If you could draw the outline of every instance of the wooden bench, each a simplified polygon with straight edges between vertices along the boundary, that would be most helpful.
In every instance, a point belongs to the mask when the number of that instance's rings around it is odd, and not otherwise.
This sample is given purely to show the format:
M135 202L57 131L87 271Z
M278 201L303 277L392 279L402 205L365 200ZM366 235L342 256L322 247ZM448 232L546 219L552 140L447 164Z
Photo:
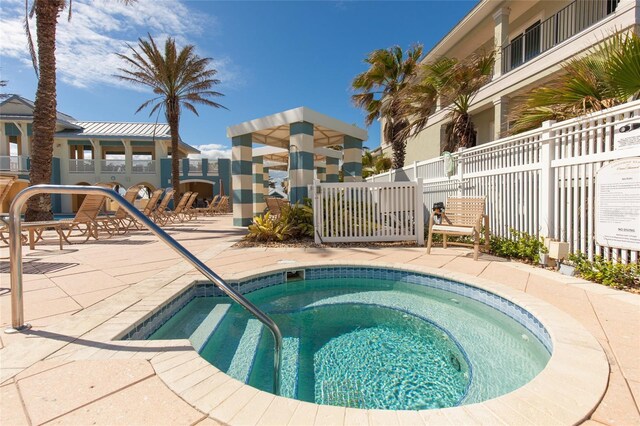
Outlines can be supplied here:
M480 236L484 224L485 246L488 247L489 241L489 231L488 216L484 214L486 197L450 197L447 200L444 212L441 215L441 223L436 224L434 220L435 214L431 214L429 222L429 232L427 246L427 253L430 254L432 243L432 237L435 232L443 235L443 247L446 249L448 244L465 246L474 248L474 260L478 259ZM474 244L462 243L448 243L447 238L449 235L456 236L470 236L474 239Z

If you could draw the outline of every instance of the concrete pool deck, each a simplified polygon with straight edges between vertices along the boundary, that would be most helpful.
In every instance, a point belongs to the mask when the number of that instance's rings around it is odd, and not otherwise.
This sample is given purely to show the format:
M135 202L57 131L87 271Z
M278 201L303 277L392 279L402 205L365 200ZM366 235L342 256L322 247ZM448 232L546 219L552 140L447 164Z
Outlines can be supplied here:
M394 412L371 410L364 416L357 410L346 410L271 397L212 372L210 365L198 357L187 341L175 341L168 350L166 342L110 342L110 338L138 319L143 311L148 311L154 299L162 300L201 275L179 259L177 255L145 231L121 237L57 249L55 241L24 252L25 317L34 327L27 333L14 335L0 334L0 424L215 424L225 421L235 424L402 424L457 424L470 421L445 410L428 418L419 415L399 416ZM507 286L547 302L574 318L595 337L606 353L610 368L608 388L587 424L629 425L640 424L640 297L548 271L486 255L476 263L468 256L471 250L435 248L429 256L424 249L416 247L336 248L231 248L244 232L231 226L231 218L227 216L197 220L168 229L176 239L224 277L289 262L401 264L478 277ZM0 249L0 321L3 329L11 322L7 247ZM188 403L209 384L225 380L226 395L217 394L196 407ZM475 413L470 419L477 423L494 424L501 422L490 409L483 414ZM250 403L252 416L243 417L237 407ZM567 383L567 394L581 392ZM521 423L533 422L525 413ZM213 419L203 407L215 410Z

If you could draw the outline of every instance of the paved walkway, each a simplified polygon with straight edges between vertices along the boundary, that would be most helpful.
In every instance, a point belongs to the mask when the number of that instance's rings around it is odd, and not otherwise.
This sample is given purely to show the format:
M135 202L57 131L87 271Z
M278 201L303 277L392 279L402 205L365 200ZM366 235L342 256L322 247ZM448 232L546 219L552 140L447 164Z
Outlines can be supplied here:
M191 280L200 275L147 232L138 232L127 236L57 249L54 241L33 251L26 249L24 259L25 317L34 327L28 333L9 335L0 332L0 425L40 424L218 424L214 420L186 403L164 384L156 374L167 354L157 355L150 341L141 346L115 345L101 338L106 322L120 316L123 324L132 320L122 312L177 280ZM428 266L480 277L515 288L546 301L571 315L596 337L606 352L611 370L607 393L587 424L640 425L640 297L548 271L485 255L475 263L466 249L435 249L427 256L424 248L410 247L380 248L231 248L244 232L232 227L230 216L197 220L169 228L169 232L182 244L224 277L237 272L290 261L361 261ZM0 249L0 320L3 330L10 322L9 264L7 247ZM315 417L317 424L343 423L345 419L331 419L318 412ZM232 423L284 424L257 415L253 420ZM270 407L266 404L261 411L287 413L287 407ZM399 423L399 419L392 416L385 419L386 424ZM289 414L289 424L295 424L297 411ZM444 424L456 424L455 420L443 418ZM176 341L176 351L180 351L184 342ZM415 421L422 425L423 419L418 416ZM372 424L372 419L359 419ZM85 356L73 356L81 351Z

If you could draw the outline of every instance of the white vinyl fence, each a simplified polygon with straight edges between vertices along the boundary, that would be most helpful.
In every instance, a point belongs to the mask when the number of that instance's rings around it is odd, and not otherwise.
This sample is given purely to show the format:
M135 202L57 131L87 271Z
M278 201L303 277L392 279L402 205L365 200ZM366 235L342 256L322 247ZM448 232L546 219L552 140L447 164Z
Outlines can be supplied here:
M415 240L420 244L424 244L424 223L423 204L421 191L422 183L419 178L417 182L396 182L386 183L364 182L342 183L321 183L317 180L313 186L315 238L316 243L332 242L397 241Z
M410 181L420 178L424 181L423 201L428 212L435 201L445 202L450 195L486 196L491 233L508 237L510 227L533 235L546 236L570 243L570 251L586 253L591 260L596 255L622 262L637 262L639 252L600 246L594 239L595 214L594 197L596 172L604 165L614 160L640 156L640 146L617 149L614 143L622 126L640 122L640 101L634 101L597 113L558 123L548 122L538 129L457 152L449 156L442 156L371 177L367 181L373 183Z

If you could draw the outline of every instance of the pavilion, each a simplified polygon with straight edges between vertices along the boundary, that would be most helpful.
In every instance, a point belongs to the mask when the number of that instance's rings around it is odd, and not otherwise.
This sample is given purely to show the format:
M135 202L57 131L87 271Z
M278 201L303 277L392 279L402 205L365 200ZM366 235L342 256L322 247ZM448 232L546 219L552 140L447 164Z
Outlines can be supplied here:
M314 182L314 169L320 182L338 182L338 171L341 160L343 165L344 182L361 181L363 143L368 137L367 131L304 107L300 107L239 124L227 128L227 137L232 139L233 222L235 226L246 226L250 224L254 215L262 213L264 209L264 195L268 189L268 169L289 170L289 201L293 203L309 196L307 187ZM265 145L253 149L254 144ZM343 150L331 149L339 145Z

